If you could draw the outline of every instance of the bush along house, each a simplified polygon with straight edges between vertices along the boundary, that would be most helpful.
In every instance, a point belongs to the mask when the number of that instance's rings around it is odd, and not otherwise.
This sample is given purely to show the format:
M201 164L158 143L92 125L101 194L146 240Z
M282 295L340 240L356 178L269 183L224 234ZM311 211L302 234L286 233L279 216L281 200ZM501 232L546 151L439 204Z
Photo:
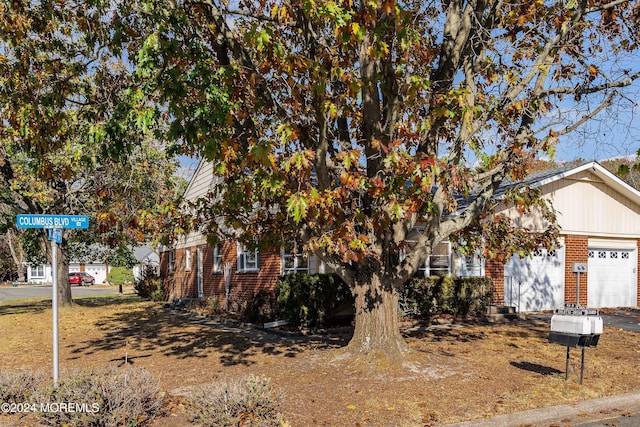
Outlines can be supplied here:
M452 275L462 277L488 276L492 278L494 285L494 301L515 307L519 311L538 311L559 308L568 303L598 308L611 307L637 307L640 302L640 282L638 278L640 239L640 192L627 184L595 161L534 173L521 183L538 190L551 202L556 211L561 234L559 246L553 250L538 249L524 258L515 256L505 262L459 255L454 242L443 242L425 263L418 275ZM199 233L190 233L177 241L174 247L161 249L161 266L165 295L170 301L216 297L223 305L227 298L246 298L261 291L273 291L280 275L290 273L327 273L322 262L315 257L293 252L293 246L259 251L233 241L226 241L214 246L207 243L205 236ZM185 192L185 200L196 200L207 192L216 178L211 165L202 161ZM515 209L505 205L501 212L513 217L521 226L531 230L541 226L541 220L532 215L521 217ZM579 276L571 270L575 263L587 264L587 271Z

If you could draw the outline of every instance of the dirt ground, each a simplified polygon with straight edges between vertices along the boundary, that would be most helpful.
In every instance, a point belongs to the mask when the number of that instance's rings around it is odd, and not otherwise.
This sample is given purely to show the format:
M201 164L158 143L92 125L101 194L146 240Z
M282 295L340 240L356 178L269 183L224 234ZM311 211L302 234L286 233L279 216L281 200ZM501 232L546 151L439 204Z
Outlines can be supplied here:
M547 341L549 324L538 320L517 321L501 324L466 323L418 328L408 324L403 333L413 352L405 366L388 371L374 362L353 364L348 360L336 358L336 351L349 340L350 328L337 329L321 335L291 335L268 332L231 323L220 323L206 317L166 309L155 303L138 301L131 296L78 299L73 307L61 308L59 324L60 371L63 376L65 369L130 364L147 368L159 378L174 403L169 416L156 422L157 427L190 425L179 397L191 386L253 373L267 376L285 394L283 413L292 426L328 425L333 426L433 426L606 396L640 391L640 334L606 327L597 347L586 350L583 385L579 385L580 350L572 349L568 381L564 381L566 348ZM51 301L0 303L0 367L7 369L25 370L44 369L51 373ZM0 415L0 423L15 424L19 420Z

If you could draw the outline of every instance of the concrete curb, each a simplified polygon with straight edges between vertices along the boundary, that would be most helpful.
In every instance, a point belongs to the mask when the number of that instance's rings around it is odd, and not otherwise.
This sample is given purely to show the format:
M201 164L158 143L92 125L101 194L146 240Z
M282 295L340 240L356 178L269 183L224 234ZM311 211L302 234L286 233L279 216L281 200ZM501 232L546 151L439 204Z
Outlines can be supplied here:
M615 410L619 411L640 410L640 393L631 393L629 394L612 396L569 404L543 408L511 414L507 414L485 419L481 419L446 425L446 427L520 427L524 425L535 427L547 426L554 423L560 423L562 420L579 417L582 424L590 419L597 419L601 412Z

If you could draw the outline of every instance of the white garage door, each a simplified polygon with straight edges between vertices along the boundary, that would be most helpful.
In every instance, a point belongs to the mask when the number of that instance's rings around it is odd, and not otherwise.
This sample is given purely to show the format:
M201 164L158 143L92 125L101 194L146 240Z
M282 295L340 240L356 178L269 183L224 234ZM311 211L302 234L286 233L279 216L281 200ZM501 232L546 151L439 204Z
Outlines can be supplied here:
M564 247L549 252L544 249L538 249L530 256L522 259L517 256L512 257L505 265L505 304L516 307L520 311L532 311L549 310L563 307L564 303Z
M92 275L95 279L95 284L101 284L106 281L107 275L106 266L102 265L90 264L85 265L85 271Z
M636 266L636 250L631 248L621 248L589 247L588 254L588 306L593 308L616 307L637 307Z

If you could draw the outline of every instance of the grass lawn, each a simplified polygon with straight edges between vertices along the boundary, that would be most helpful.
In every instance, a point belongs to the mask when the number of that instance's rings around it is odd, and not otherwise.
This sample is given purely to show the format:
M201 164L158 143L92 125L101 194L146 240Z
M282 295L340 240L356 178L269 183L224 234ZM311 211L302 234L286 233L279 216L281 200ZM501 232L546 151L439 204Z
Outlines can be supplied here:
M272 384L284 392L283 414L292 426L321 425L374 425L393 426L437 425L618 394L640 391L640 334L606 327L597 348L586 349L584 383L579 385L580 351L572 348L569 379L565 381L565 347L547 342L549 324L533 320L494 325L474 324L405 330L406 341L414 351L406 365L385 371L372 360L355 364L335 357L333 350L347 344L350 332L347 327L324 335L286 336L214 321L204 317L163 309L161 305L126 296L76 299L74 306L60 308L59 325L60 372L73 368L134 365L146 368L159 379L172 402L171 415L156 422L158 426L189 425L180 397L191 386L253 373L270 377ZM4 369L24 370L45 369L48 374L52 372L50 300L7 302L0 303L0 365ZM0 415L0 426L10 418ZM11 417L11 424L20 421Z

